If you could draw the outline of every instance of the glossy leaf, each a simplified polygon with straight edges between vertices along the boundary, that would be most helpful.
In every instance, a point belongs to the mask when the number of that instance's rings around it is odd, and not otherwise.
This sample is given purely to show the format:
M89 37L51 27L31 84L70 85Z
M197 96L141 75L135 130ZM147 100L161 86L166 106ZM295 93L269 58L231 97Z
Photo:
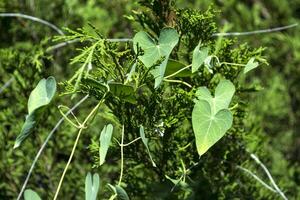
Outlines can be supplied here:
M56 91L56 82L54 78L55 77L49 77L49 78L41 80L36 87L31 93L28 102L28 114L23 125L20 133L17 137L15 142L14 147L15 148L19 147L22 142L29 136L33 129L39 116L39 112L41 109L49 104L54 96Z
M114 95L120 98L120 99L130 103L135 104L136 102L136 100L135 91L133 87L129 85L125 85L121 83L109 83L110 92Z
M146 33L142 31L137 33L133 39L133 43L135 52L137 53L137 46L141 48L144 52L144 55L138 57L147 68L151 67L158 61L164 57L164 59L160 65L151 70L151 74L155 77L155 89L159 86L163 79L169 57L173 49L177 44L179 40L179 36L176 30L171 28L164 28L161 32L159 38L157 42Z
M156 165L152 158L148 145L148 141L149 139L145 137L144 128L141 124L140 129L140 136L142 140L142 141L146 148L148 153L153 166L154 167L156 167Z
M221 80L217 86L215 90L215 95L213 98L209 90L205 87L201 87L196 91L196 95L197 99L201 100L205 100L210 104L211 108L213 114L217 113L219 110L228 108L228 107L235 92L235 88L233 84L228 80Z
M38 194L34 191L30 189L26 189L28 190L25 190L24 195L24 200L41 200L41 199Z
M208 57L209 49L208 47L204 47L200 49L201 43L199 43L196 47L193 52L192 65L192 73L196 72L201 66L204 62L207 57Z
M255 58L251 58L246 65L244 69L244 74L245 74L250 71L254 69L259 66L258 62L254 62L255 60Z
M220 110L215 114L212 112L210 104L206 100L201 100L196 103L192 113L192 119L193 129L195 134L197 150L200 156L204 154L207 150L223 137L226 132L232 125L233 118L231 113L229 110L225 109Z
M92 176L90 172L89 172L86 177L85 182L85 199L88 200L96 200L100 185L100 179L98 174L96 173Z
M100 140L99 157L100 155L100 165L101 165L105 162L105 158L109 147L111 142L111 139L113 131L113 126L111 124L107 124L109 125L104 126L103 130L101 132L99 140Z

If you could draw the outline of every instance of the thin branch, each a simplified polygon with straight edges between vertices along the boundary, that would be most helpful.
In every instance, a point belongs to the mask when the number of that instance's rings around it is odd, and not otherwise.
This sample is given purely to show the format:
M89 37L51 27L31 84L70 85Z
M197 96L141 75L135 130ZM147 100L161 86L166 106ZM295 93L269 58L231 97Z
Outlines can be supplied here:
M270 186L262 180L255 174L249 170L243 167L239 166L237 166L237 168L245 172L250 175L265 187L271 191L275 193L277 193L276 190L275 190Z
M0 94L8 87L9 87L14 80L14 77L11 77L0 89Z
M139 137L126 144L123 144L123 147L128 146L133 143L141 139L141 137ZM120 145L121 145L121 144L120 143Z
M275 188L276 192L285 200L287 200L287 198L284 193L283 193L275 182L272 176L267 168L259 159L256 155L252 154L250 154L251 158L255 160L257 164L259 164L265 172L274 188Z
M177 71L172 74L169 75L163 78L167 79L171 77L175 76L181 72L191 67L193 65L189 65Z
M69 44L75 43L80 41L80 39L76 39L72 40L64 42L59 43L55 45L49 47L46 51L47 52L55 50L65 46Z
M118 183L119 187L122 181L123 175L124 159L124 149L123 151L124 143L124 125L122 125L122 129L121 142L121 146L120 144L121 150L121 164L120 175Z
M58 27L51 23L42 19L32 16L19 13L0 13L0 17L18 17L28 19L32 21L38 22L47 26L51 28L57 32L61 35L65 35L64 34Z
M211 36L216 37L222 37L239 36L251 35L258 34L267 33L276 32L288 29L293 28L299 25L297 24L299 23L294 23L296 24L293 24L285 26L272 28L259 30L244 32L236 32L220 33L215 33Z
M28 182L30 177L32 173L36 163L46 146L52 136L62 123L64 121L64 117L62 117L57 123L53 129L51 131L42 145L35 157L28 173L22 187L20 192L19 192L17 200L20 200ZM65 115L67 116L72 112L81 104L90 96L88 95L87 95L84 97L69 110Z

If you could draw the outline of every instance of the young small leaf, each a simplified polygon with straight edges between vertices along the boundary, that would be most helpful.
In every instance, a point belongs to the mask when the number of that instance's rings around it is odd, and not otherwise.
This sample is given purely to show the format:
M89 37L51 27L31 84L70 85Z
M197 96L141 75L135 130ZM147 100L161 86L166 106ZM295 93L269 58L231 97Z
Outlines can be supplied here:
M209 49L208 47L204 47L200 49L200 47L201 43L199 43L196 47L193 52L192 65L192 73L196 72L199 68L204 62L207 57L208 57Z
M38 194L34 191L30 189L26 189L24 193L24 200L41 200L41 199Z
M109 147L111 142L111 139L113 131L113 126L110 124L106 125L108 126L104 126L103 130L101 132L99 140L100 140L99 157L100 155L100 165L101 165L105 162L105 158Z
M141 124L140 129L140 136L142 140L142 141L144 144L146 148L148 153L153 166L154 167L156 167L156 165L152 158L148 145L148 141L149 139L145 137L144 128Z
M137 46L141 47L145 54L139 57L139 58L147 68L152 67L157 61L163 57L166 57L161 64L152 70L151 69L151 73L155 79L155 89L159 86L163 79L169 57L173 49L177 44L179 40L179 36L176 30L171 28L165 28L161 30L161 32L158 41L158 43L145 32L141 31L136 34L133 39L133 43L135 52L137 53Z
M258 62L254 62L255 60L255 58L251 58L246 65L244 69L244 72L243 73L245 74L253 69L254 69L259 66Z
M85 199L88 200L96 200L99 188L100 182L99 176L96 172L92 177L90 172L89 172L86 177L85 184Z

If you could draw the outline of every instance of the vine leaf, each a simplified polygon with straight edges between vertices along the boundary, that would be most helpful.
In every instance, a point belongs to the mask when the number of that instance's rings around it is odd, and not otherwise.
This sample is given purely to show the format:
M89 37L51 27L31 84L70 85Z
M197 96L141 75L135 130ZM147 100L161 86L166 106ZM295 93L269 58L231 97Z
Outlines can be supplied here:
M201 43L199 43L195 48L193 52L192 65L192 73L196 72L199 69L206 59L208 57L209 49L208 47L204 47L200 49Z
M156 165L152 158L148 145L148 141L149 139L145 137L144 128L141 124L140 129L140 136L142 140L142 141L146 148L148 153L153 166L154 167L156 167Z
M89 172L86 177L85 182L85 199L88 200L96 200L100 184L100 179L98 174L96 173L92 176L90 172Z
M201 100L196 103L192 113L192 121L194 133L195 133L197 150L200 156L202 155L212 146L220 139L223 137L226 132L232 125L232 119L233 121L232 115L229 110L223 109L219 111L215 114L212 113L210 106L208 102L203 100Z
M99 154L100 160L100 165L101 165L105 162L105 158L109 147L111 142L111 139L113 131L113 126L110 124L109 124L105 126L104 127L101 132L99 140L100 142Z
M179 35L175 29L169 28L165 28L161 30L160 35L157 42L146 33L142 31L137 33L134 37L133 40L134 49L136 53L138 52L137 47L141 47L144 52L144 55L138 57L144 65L148 68L152 67L153 65L163 57L164 59L160 64L160 65L151 70L151 74L155 77L155 88L157 88L161 83L165 74L167 63L170 55L173 49L177 44L179 40Z
M254 69L259 66L258 62L254 62L255 60L255 58L251 58L246 65L244 69L244 72L243 73L245 74Z
M28 190L25 190L24 195L24 200L41 200L41 199L38 194L34 191L30 189L26 189Z
M197 99L192 114L192 121L193 129L195 134L197 150L200 156L202 155L219 140L223 137L226 132L232 125L233 118L231 113L228 109L228 107L235 91L235 87L230 81L226 80L221 80L215 90L215 97L212 97L210 91L205 87L201 87L197 90L196 95Z
M26 117L25 122L22 127L21 132L17 137L16 142L15 140L14 148L15 148L19 147L22 142L28 137L35 125L41 110L43 108L49 104L53 98L55 94L56 90L56 83L55 78L50 76L46 79L42 79L31 93L28 100L28 114Z

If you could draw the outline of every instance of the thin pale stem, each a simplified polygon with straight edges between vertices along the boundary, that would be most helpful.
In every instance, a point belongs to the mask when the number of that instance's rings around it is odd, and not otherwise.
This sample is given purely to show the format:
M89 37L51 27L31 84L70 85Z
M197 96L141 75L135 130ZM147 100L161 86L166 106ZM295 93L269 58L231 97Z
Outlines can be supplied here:
M289 199L285 196L285 195L280 189L276 183L275 182L272 176L267 168L259 159L256 155L252 154L251 155L250 154L251 158L255 160L257 164L259 164L265 172L274 188L275 188L276 192L285 200Z
M14 80L14 77L11 77L0 89L0 94L8 87L11 85Z
M35 166L37 162L37 161L45 148L47 144L51 138L52 136L62 123L63 122L65 118L63 116L57 123L53 129L51 131L42 145L35 157L28 173L21 189L21 190L18 195L17 200L20 200L29 180ZM65 114L66 116L70 114L73 111L89 97L89 95L87 95L84 97L77 103Z
M98 109L98 108L103 102L106 95L104 93L104 95L97 105L93 108L93 109L85 119L83 123L82 123L73 146L72 151L69 157L69 159L62 174L62 175L55 193L53 200L56 200L57 198L61 187L66 173L74 155L76 148L78 144L79 139L83 130L85 127L85 126L89 120Z
M259 30L244 32L235 32L219 33L215 33L211 36L216 37L223 37L238 36L242 36L258 34L267 33L276 32L288 29L293 28L299 25L296 23L294 24L293 24L285 26L272 28Z
M124 154L123 150L124 144L123 146L124 138L124 124L122 127L121 146L120 144L121 150L121 164L120 175L118 185L120 185L122 181L123 176L123 172L124 158Z
M51 28L57 32L61 35L65 35L64 34L58 27L51 23L42 19L32 16L19 13L0 13L0 17L16 17L28 19L32 21L38 22L47 26Z
M191 67L193 65L189 65L179 70L172 74L165 77L165 79L167 79L171 77L175 76L181 72Z
M221 62L220 65L226 64L227 65L240 66L244 67L245 66L247 65L243 64L233 63L227 62Z
M276 193L276 190L275 190L270 186L262 180L255 174L249 170L243 167L239 166L237 166L237 168L245 172L250 175L260 183L266 188L275 193Z
M133 143L141 139L141 137L139 137L126 144L123 144L124 148L126 146L128 146Z
M174 80L164 79L164 81L168 82L179 83L183 84L189 87L190 88L191 88L193 87L189 84L183 81L179 80Z

